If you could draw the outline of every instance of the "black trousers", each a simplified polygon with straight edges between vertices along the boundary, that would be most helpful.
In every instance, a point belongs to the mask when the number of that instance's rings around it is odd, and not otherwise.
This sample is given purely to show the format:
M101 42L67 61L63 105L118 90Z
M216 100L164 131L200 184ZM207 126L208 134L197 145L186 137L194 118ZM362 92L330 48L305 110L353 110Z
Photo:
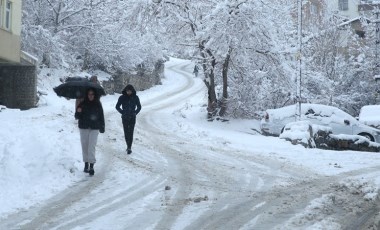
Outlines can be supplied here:
M133 118L122 119L124 133L125 139L127 146L128 149L131 149L133 140L133 137L134 129L136 121L136 117L131 117Z

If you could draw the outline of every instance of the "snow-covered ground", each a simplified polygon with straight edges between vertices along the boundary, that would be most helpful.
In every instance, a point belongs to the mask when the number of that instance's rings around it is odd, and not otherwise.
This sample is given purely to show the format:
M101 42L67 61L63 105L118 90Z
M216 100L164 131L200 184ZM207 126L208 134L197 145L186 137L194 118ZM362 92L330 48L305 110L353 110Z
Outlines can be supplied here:
M0 229L357 229L378 223L378 189L380 185L380 154L350 151L329 151L295 146L279 138L262 136L252 129L259 129L259 120L233 120L226 122L206 121L206 89L201 79L192 77L192 62L172 58L167 64L163 84L138 93L142 104L142 110L137 119L133 152L130 156L126 154L120 116L114 108L119 95L109 95L102 98L106 119L106 132L99 135L97 150L98 162L95 166L95 177L90 177L82 171L81 152L77 123L74 118L74 101L57 97L51 87L58 85L62 72L53 72L49 78L40 73L39 90L48 93L41 98L39 108L23 111L1 108L0 113L1 127L0 140Z

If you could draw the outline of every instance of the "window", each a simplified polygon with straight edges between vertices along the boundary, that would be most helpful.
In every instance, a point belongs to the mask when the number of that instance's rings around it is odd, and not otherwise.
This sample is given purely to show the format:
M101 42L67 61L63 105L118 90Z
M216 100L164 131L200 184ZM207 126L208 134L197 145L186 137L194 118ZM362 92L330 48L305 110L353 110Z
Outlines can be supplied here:
M361 38L365 38L365 32L364 31L356 30L355 29L355 33Z
M3 0L0 0L0 28L2 28L3 24L2 25L3 17Z
M348 9L348 0L338 0L339 2L339 10L343 11L347 11Z
M4 26L6 30L10 30L11 28L11 17L12 3L8 0L6 0L5 11L5 24Z
M318 13L318 8L315 4L311 4L310 7L310 14L313 15L317 15Z

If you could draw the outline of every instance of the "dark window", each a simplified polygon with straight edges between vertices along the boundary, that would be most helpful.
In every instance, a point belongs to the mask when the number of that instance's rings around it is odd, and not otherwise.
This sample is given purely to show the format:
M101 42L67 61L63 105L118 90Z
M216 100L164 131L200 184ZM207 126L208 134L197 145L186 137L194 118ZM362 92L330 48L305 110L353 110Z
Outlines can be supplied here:
M313 109L309 109L305 114L305 115L314 114L315 114L315 113Z
M364 31L356 30L355 29L355 33L361 38L365 38L365 32Z
M343 11L347 11L348 9L348 0L338 0L339 2L339 10Z
M4 27L3 26L3 16L4 18L3 13L4 10L3 5L3 0L0 0L0 28Z
M6 1L5 16L5 29L10 30L11 30L11 18L12 14L11 16L12 5L10 1L8 0Z

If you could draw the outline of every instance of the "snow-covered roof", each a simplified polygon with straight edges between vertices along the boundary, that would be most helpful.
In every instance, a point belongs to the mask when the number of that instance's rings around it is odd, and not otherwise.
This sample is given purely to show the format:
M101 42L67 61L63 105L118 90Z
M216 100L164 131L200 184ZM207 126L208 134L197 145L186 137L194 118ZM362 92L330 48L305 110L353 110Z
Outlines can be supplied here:
M335 115L341 119L346 119L352 121L356 121L352 116L345 112L335 107L331 106L324 105L318 104L312 104L304 103L302 104L301 105L301 113L304 114L308 111L310 110L311 112L311 109L314 114L318 114L321 116L327 117L331 117ZM293 116L297 113L296 108L297 108L295 103L294 105L287 106L277 109L268 109L267 112L272 119L283 119L287 117Z
M356 21L364 21L371 22L371 20L369 18L361 16L359 16L354 18L353 18L346 21L338 25L338 27L344 26L352 23Z
M373 126L377 126L376 127L380 125L380 105L368 105L362 107L359 116L359 121L367 125Z

